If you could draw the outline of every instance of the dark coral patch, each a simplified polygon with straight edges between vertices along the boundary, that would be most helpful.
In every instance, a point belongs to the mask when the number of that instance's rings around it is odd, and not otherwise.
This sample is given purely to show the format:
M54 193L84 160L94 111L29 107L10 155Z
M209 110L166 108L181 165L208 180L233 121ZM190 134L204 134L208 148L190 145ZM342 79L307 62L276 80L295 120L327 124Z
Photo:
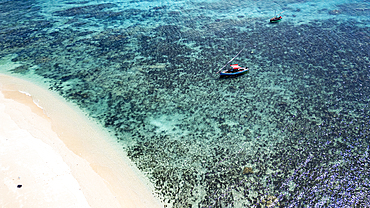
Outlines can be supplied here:
M105 3L103 4L89 5L85 6L73 7L72 8L61 11L58 11L54 12L54 15L59 16L66 16L68 17L79 16L83 17L88 18L92 17L101 18L105 16L108 16L116 14L117 13L110 13L104 10L112 8L116 6L115 4L111 3Z

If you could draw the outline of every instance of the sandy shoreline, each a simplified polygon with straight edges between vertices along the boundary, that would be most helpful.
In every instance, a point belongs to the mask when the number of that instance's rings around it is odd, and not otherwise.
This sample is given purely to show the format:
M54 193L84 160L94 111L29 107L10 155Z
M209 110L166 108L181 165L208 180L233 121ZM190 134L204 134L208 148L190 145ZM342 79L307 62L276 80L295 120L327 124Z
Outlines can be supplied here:
M100 126L86 118L81 110L50 92L24 80L0 74L0 178L4 181L0 185L0 206L5 207L137 207L164 207L151 193L153 187L122 153L108 133L102 131ZM18 184L23 187L17 188Z

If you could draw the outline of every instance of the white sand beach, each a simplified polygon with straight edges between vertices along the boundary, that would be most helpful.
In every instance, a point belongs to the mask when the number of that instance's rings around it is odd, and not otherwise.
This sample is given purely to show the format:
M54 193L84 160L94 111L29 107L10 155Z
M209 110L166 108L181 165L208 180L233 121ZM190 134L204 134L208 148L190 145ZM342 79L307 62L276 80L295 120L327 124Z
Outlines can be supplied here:
M0 207L79 207L134 207L163 207L160 202L152 193L152 186L130 162L115 142L113 138L98 125L86 117L80 109L65 101L54 93L21 79L0 74Z

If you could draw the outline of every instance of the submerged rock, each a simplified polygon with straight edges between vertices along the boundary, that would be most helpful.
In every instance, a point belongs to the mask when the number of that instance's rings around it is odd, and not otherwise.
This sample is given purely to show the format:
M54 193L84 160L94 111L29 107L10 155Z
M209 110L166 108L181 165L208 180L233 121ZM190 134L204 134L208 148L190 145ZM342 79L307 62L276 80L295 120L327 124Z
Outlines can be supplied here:
M268 195L269 196L263 197L262 201L261 199L261 204L262 204L269 208L272 207L279 207L280 205L278 200L277 197Z
M253 173L253 169L250 167L245 167L243 170L243 174L252 174Z

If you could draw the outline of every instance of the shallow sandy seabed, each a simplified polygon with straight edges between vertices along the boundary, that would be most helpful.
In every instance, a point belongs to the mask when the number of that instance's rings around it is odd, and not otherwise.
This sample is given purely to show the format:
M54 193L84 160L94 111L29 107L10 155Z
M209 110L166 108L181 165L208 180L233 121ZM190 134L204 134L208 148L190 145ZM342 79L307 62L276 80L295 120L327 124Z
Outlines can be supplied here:
M51 92L24 80L0 74L0 180L0 207L7 207L147 207L163 207L151 192L152 186L139 171L114 144L114 139L98 125L89 119L75 106L66 102Z

